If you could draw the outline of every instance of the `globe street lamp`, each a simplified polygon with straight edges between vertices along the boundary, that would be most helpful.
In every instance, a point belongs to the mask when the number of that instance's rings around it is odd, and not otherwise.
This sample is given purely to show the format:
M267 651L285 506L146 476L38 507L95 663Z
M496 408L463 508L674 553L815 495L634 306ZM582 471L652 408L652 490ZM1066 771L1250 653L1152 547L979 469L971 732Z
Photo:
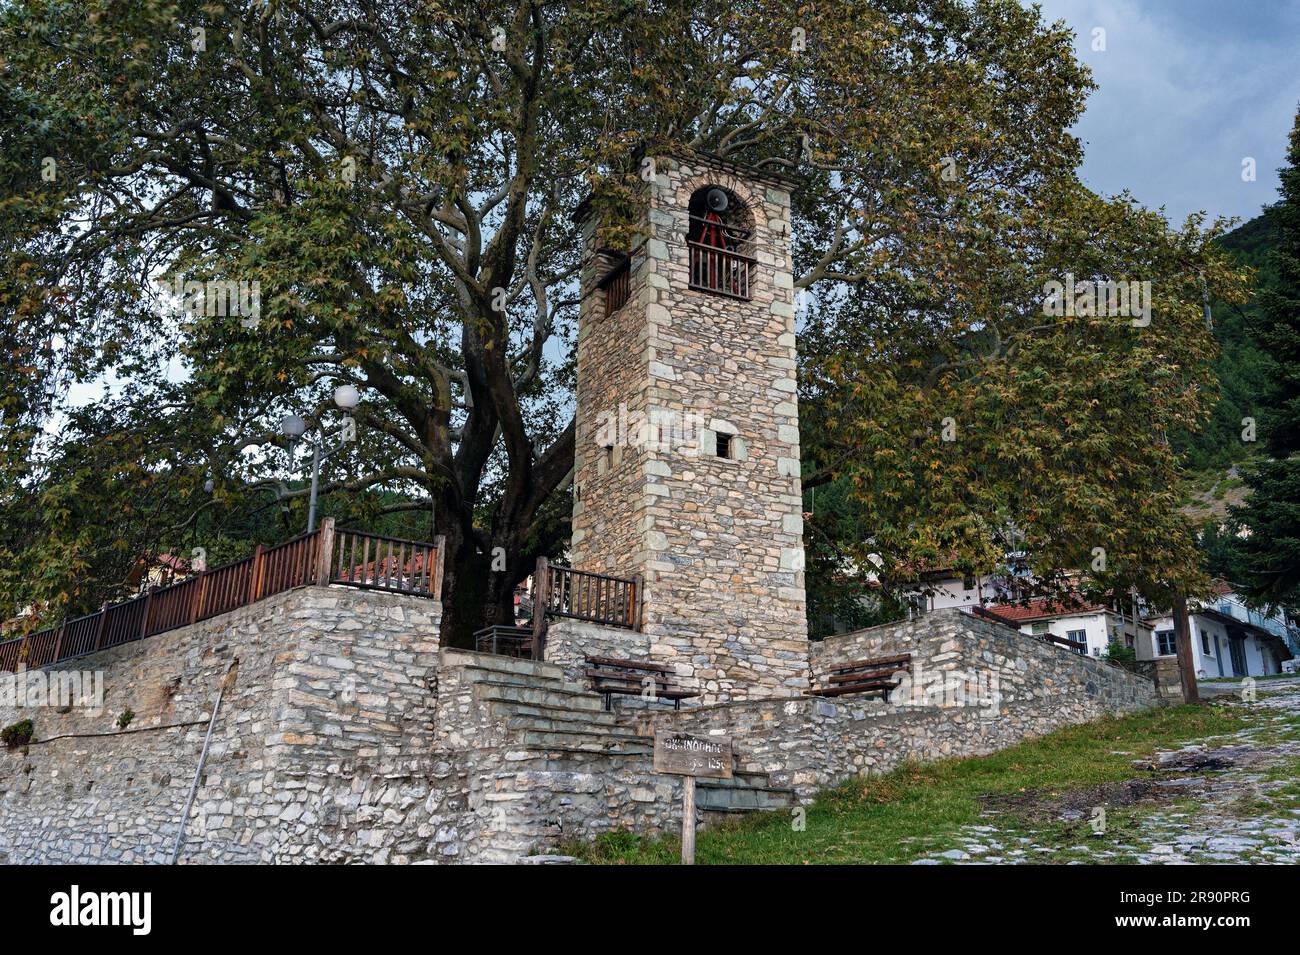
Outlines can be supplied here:
M307 532L315 531L319 486L319 475L321 462L341 450L356 437L355 423L350 414L359 403L360 395L356 386L345 384L337 387L334 392L334 404L345 413L339 445L323 450L323 434L312 439L313 457ZM280 423L280 431L289 442L289 452L292 460L294 443L305 434L307 425L301 416L292 414L284 417Z

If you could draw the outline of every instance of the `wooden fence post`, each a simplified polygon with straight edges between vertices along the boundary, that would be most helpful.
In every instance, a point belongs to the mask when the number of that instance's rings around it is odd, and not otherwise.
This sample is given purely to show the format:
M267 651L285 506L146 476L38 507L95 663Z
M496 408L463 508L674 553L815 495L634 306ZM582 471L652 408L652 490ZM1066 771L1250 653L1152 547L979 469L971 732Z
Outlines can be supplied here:
M695 814L695 776L683 776L683 807L681 849L682 865L694 865L695 859L696 825Z
M436 535L433 543L435 548L433 574L431 590L431 596L441 602L445 567L446 535Z
M258 544L255 550L250 571L248 599L246 603L252 603L260 598L262 586L262 578L264 571L266 546Z
M66 618L61 624L56 637L53 657L50 662L53 663L58 662L61 658L62 645L66 628Z
M156 585L152 585L148 587L144 600L143 610L137 639L143 639L147 634L149 619L154 591L157 589Z
M94 650L97 651L101 649L106 627L106 621L109 608L109 602L105 600L101 606L100 614L98 619L94 645Z
M322 520L318 535L318 545L319 549L316 573L316 583L320 586L328 586L330 582L335 535L335 517L327 517Z
M206 565L204 570L199 572L199 576L194 586L196 593L191 602L190 624L194 623L201 619L208 586L208 579Z
M537 558L533 583L533 620L532 655L535 660L544 659L542 643L545 633L546 610L549 599L549 569L548 560L545 556Z
M630 623L636 633L642 631L642 617L644 579L641 574L638 574L633 577L635 590L635 603L634 608L630 608L632 612Z

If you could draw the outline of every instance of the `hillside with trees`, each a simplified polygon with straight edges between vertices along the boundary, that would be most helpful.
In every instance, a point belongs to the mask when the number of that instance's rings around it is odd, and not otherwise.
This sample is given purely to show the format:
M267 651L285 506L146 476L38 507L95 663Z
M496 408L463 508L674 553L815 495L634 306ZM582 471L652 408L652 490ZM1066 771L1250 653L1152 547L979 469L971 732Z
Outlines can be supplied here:
M1259 399L1258 424L1260 454L1243 468L1248 495L1242 504L1232 507L1225 534L1218 535L1211 553L1218 566L1213 568L1233 580L1249 597L1267 606L1284 606L1293 613L1300 613L1300 112L1291 133L1286 165L1281 171L1280 200L1266 211L1269 228L1275 237L1271 248L1255 246L1265 264L1248 325L1264 358L1266 384Z

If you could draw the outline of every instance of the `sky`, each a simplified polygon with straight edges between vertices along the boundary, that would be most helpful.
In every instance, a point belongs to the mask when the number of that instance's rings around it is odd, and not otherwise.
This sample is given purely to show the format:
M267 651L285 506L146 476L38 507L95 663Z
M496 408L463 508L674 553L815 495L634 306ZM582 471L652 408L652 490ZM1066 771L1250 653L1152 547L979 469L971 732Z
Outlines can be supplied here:
M1075 31L1077 56L1092 69L1097 86L1074 133L1085 143L1082 179L1093 190L1110 196L1126 188L1146 207L1163 207L1174 226L1193 211L1248 220L1277 198L1277 170L1283 163L1287 140L1300 100L1300 0L1039 0L1046 21L1064 20ZM1243 181L1243 160L1254 159L1255 181Z

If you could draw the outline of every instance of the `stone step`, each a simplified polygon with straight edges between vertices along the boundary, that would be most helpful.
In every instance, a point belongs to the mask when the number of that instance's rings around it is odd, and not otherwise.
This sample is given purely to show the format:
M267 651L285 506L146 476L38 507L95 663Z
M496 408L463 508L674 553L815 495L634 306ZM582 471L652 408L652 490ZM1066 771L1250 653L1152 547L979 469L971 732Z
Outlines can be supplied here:
M510 702L496 702L494 711L509 716L574 719L585 721L595 725L607 726L626 725L626 721L622 721L617 714L610 712L568 708Z
M564 731L537 731L525 730L520 734L519 741L523 747L549 751L554 749L598 753L614 753L624 755L653 753L653 741L629 734Z
M615 758L638 762L649 773L653 748L647 748L643 751L627 744L629 748L625 751L587 745L582 747L555 744L542 747L530 746L514 751L507 761L512 773L544 773L571 774L581 772L606 771L606 767L601 766L594 770L589 766L590 760Z
M550 681L564 682L563 669L555 664L499 655L479 653L471 651L446 649L441 652L441 665L445 667L454 667L472 671L523 676Z
M540 685L534 683L493 679L485 679L477 682L476 691L480 699L491 703L520 704L593 712L604 712L602 697L581 689L566 689L562 686Z
M732 777L728 779L718 778L701 778L699 782L702 786L706 785L712 788L774 788L786 791L785 787L772 787L767 774L741 771L733 771Z
M540 689L568 695L572 698L580 698L586 701L595 700L600 703L603 711L603 696L582 685L568 682L541 680L505 674L491 674L475 679L474 685L486 685L524 689Z
M698 780L697 785L697 807L703 812L736 813L760 811L787 810L797 804L794 790L771 787L714 785L724 781L718 780Z
M512 730L527 730L545 732L555 731L592 732L613 736L629 736L637 734L614 723L586 719L585 716L597 716L584 711L564 710L547 710L540 712L521 713L513 708L507 708L500 714L506 718L506 728Z

